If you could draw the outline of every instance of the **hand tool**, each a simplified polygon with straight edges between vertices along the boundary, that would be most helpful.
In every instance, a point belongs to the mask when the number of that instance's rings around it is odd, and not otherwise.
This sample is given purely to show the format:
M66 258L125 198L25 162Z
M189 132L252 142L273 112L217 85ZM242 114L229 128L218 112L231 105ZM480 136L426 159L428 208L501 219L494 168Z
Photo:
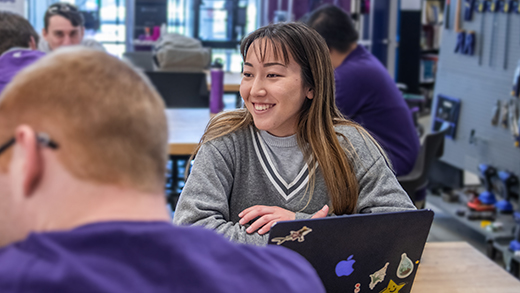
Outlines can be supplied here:
M501 101L499 100L497 100L493 108L492 109L492 118L491 123L493 126L497 126L499 121L501 105Z
M464 30L462 30L460 20L461 4L462 0L457 0L456 12L455 17L455 27L454 29L457 34L457 41L455 51L455 53L463 53L464 47L464 43L466 38L466 34Z
M509 123L508 117L509 109L509 105L506 101L502 106L501 113L500 124L503 128L508 129Z
M506 32L505 37L504 54L503 69L505 70L507 69L508 55L509 40L510 24L510 14L512 6L515 1L511 0L508 0L503 2L502 10L506 15Z
M464 21L471 21L473 16L473 12L475 9L476 0L465 0Z
M508 120L510 132L515 139L516 138L520 136L519 130L517 122L518 122L518 107L516 102L515 99L513 99L509 101L509 111L508 116L509 122Z
M450 23L450 12L451 0L446 0L446 8L445 6L446 11L445 18L445 28L448 29L449 29Z
M513 207L510 201L514 192L513 189L518 187L519 182L518 177L510 172L504 171L499 171L497 176L501 179L496 183L498 184L502 199L496 203L496 207L499 212L504 213L513 213Z
M496 198L493 192L493 185L492 180L497 174L497 170L493 167L489 165L484 164L480 164L479 167L480 174L480 178L484 184L486 189L485 191L479 194L478 198L483 204L488 205L492 205L496 203Z
M475 38L475 33L472 31L468 31L470 32L466 32L463 47L462 54L468 55L472 56L474 54Z
M513 85L511 95L515 97L520 97L520 60L518 60L517 65L513 78Z
M493 55L495 43L495 30L498 24L497 23L496 18L499 6L501 1L497 0L492 0L489 6L489 7L488 11L492 13L493 13L492 27L491 32L490 53L489 62L489 66L492 66L493 62Z
M480 13L481 13L481 20L479 40L479 65L482 65L482 61L484 45L484 41L483 43L484 37L485 17L485 12L488 10L489 2L488 0L479 0L478 4L476 5L475 6L476 11Z

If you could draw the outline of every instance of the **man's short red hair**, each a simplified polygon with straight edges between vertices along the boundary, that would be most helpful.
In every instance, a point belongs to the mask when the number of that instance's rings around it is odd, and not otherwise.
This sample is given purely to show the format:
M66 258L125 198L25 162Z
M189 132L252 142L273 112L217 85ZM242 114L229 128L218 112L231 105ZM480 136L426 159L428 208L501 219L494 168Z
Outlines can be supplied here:
M168 133L163 101L158 94L142 76L126 64L103 52L84 49L69 48L58 51L43 58L17 75L0 96L0 139L6 140L13 135L15 127L22 124L28 124L37 131L45 132L60 145L56 154L66 169L78 178L104 184L113 184L126 187L130 187L147 192L163 191L167 156ZM1 163L5 170L9 156L4 154Z

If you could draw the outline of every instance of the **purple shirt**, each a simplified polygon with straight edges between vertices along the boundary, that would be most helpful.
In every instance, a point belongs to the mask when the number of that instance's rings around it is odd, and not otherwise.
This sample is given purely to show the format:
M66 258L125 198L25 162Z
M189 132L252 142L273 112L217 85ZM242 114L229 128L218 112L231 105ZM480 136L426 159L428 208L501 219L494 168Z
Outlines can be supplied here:
M229 242L221 236L212 231L197 227L178 227L165 222L104 222L82 226L69 231L38 233L32 233L23 241L7 246L0 250L0 292L126 292L324 292L323 285L311 265L297 253L281 247L261 247L241 245Z
M394 82L380 62L362 46L358 45L335 71L336 89L336 103L341 112L346 116L360 124L369 131L385 150L392 164L397 176L406 175L411 171L418 155L420 145L418 136L412 119L411 112Z
M24 49L14 49L6 52L0 56L0 94L4 88L20 70L27 66L31 64L46 54L42 52L34 50Z

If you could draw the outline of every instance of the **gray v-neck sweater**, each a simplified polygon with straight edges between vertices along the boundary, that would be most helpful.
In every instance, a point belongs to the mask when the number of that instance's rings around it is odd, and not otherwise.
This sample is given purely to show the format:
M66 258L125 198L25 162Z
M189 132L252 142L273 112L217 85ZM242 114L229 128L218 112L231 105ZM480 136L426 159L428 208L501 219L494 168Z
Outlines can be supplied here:
M303 161L303 156L296 142L296 137L277 138L265 133L261 133L254 127L250 126L204 144L200 149L195 159L191 173L181 194L174 216L174 224L194 224L213 229L236 242L263 245L267 244L268 235L248 234L245 230L250 225L240 225L238 214L247 208L256 205L278 206L296 213L296 219L309 218L326 204L330 204L326 186L320 170L317 166L315 188L312 199L308 205L309 194L307 189L308 177L308 166ZM346 136L354 147L358 155L354 168L360 187L357 213L368 213L389 212L416 209L387 165L382 155L373 143L363 138L355 128L347 126L337 126L336 131ZM342 146L348 149L348 144L339 136ZM291 154L291 159L282 158L284 153Z

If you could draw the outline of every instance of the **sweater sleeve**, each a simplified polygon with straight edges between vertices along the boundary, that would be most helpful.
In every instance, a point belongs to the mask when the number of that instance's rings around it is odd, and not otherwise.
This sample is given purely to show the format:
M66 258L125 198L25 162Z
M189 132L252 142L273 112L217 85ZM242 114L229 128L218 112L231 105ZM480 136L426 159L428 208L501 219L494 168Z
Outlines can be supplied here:
M213 142L208 142L203 145L198 152L194 161L192 170L182 192L174 214L174 224L191 224L203 226L216 231L231 240L236 242L259 245L266 245L268 238L267 234L263 235L256 233L249 234L245 231L247 227L234 222L230 221L230 213L229 200L234 182L234 166L232 154L234 150L229 146L223 143L216 147Z
M359 180L359 194L357 212L360 213L374 213L393 212L416 209L406 192L402 188L393 173L387 165L382 155L380 155L372 165L366 171Z
M368 137L364 137L355 129L349 127L347 136L356 152L354 159L355 165L355 170L359 185L359 194L357 208L357 213L374 213L393 212L416 209L411 200L399 183L393 172L388 165L383 155L373 142Z

